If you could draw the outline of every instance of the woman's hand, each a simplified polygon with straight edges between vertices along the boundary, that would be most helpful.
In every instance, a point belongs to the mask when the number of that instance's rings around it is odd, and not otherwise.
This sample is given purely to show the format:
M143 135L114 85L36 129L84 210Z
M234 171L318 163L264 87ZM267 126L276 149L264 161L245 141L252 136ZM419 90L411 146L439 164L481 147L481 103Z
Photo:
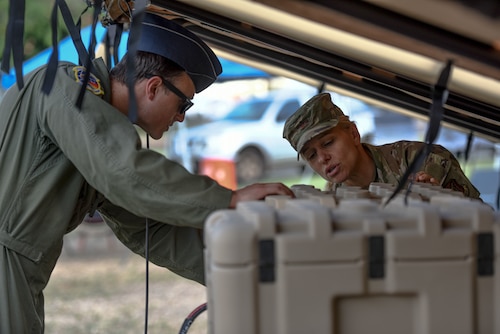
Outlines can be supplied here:
M433 177L423 171L420 171L415 174L413 178L414 181L417 182L429 183L433 185L440 185L440 181Z

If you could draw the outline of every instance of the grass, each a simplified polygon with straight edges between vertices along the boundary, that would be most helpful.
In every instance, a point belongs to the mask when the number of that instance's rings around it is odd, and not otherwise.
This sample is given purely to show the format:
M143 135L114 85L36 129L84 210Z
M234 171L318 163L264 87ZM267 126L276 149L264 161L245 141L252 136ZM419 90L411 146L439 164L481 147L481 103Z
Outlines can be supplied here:
M98 334L98 333L109 334L144 333L145 325L145 281L146 264L143 258L132 253L119 244L111 233L89 234L83 231L89 227L82 225L68 236L63 254L53 273L50 281L45 291L46 333ZM148 333L178 333L184 320L192 310L206 301L205 287L195 282L187 280L153 264L149 264ZM195 320L188 333L193 334L206 333L206 311ZM108 228L100 226L102 231ZM82 234L86 240L82 243Z

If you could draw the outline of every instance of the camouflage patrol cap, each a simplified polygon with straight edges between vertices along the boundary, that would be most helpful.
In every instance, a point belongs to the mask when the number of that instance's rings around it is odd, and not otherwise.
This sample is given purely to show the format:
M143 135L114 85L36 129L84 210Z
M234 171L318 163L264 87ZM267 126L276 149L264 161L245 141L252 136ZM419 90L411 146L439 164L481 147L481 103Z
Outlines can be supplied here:
M299 153L300 153L305 143L314 137L336 126L339 122L340 117L345 115L341 109L331 101L331 97L329 93L322 93L313 97L303 105L292 115L287 119L284 126L283 137L288 140L292 147Z

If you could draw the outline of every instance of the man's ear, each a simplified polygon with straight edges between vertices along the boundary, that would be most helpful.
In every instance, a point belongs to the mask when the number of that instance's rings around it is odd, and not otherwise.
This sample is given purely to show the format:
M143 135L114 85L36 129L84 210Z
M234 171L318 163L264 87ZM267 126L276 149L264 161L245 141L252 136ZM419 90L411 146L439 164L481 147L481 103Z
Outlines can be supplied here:
M158 76L154 76L148 79L147 79L145 87L146 91L146 96L148 96L148 98L152 100L156 95L162 87L163 83L160 77Z

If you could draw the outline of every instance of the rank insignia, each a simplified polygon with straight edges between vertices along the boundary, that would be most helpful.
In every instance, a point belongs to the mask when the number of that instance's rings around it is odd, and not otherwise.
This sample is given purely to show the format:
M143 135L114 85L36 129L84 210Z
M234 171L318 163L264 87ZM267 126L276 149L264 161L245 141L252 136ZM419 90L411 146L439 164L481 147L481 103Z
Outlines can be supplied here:
M86 89L93 93L95 95L100 96L104 95L104 91L103 90L100 81L94 74L90 73L89 78ZM76 81L80 83L81 84L83 84L86 71L86 68L82 66L77 66L73 68L73 69L75 76Z

